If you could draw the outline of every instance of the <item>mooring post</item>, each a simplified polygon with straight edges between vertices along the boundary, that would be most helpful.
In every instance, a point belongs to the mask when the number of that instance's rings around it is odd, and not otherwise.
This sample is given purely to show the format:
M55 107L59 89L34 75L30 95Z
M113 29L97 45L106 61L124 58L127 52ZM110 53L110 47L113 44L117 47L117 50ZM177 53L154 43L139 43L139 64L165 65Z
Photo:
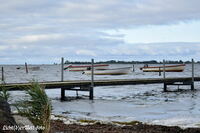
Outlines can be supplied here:
M163 60L163 76L164 80L166 78L165 71L166 73L165 68L165 60Z
M89 99L92 100L93 100L93 95L94 81L94 59L91 59L91 80L90 93L89 91L90 95L89 93Z
M28 67L26 61L25 63L25 68L27 74L28 72Z
M133 73L135 71L135 67L133 63Z
M61 81L64 81L64 58L62 56L61 61Z
M4 83L5 82L4 73L4 67L2 67L2 82Z
M165 71L165 60L163 60L163 74L164 86L164 92L168 91L167 90L167 85L165 79L166 78Z
M192 59L192 77L191 86L191 90L194 90L194 59Z
M159 76L161 76L161 70L159 66Z
M65 81L64 80L64 58L62 56L61 61L61 82ZM65 99L65 88L61 88L61 101L64 101Z

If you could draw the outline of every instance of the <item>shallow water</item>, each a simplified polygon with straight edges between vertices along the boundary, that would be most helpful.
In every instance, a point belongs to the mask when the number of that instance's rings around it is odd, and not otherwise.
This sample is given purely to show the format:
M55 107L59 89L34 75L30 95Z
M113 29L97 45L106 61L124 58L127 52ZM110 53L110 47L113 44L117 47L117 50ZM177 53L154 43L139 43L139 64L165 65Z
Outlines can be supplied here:
M88 100L88 92L79 92L80 99L73 100L64 102L60 102L60 89L46 90L48 96L52 99L53 109L53 113L65 116L76 119L89 119L109 121L128 121L137 120L145 122L154 124L173 125L177 125L183 127L198 127L200 123L200 93L199 86L200 88L200 83L195 83L195 87L196 91L192 91L170 92L164 93L162 90L163 84L143 85L110 86L96 87L94 89L94 100ZM39 65L41 70L35 71L28 70L30 71L27 75L24 69L15 69L19 66L10 65L12 66L6 65L8 66L4 66L6 83L27 82L31 81L33 79L40 81L60 81L60 65ZM159 78L158 73L145 73L139 70L139 66L140 67L144 65L135 65L135 72L127 75L113 76L95 76L95 79L121 79L144 78ZM72 72L64 71L64 80L84 80L92 78L88 75L84 75L79 72ZM166 77L187 77L191 76L191 65L187 64L184 72L178 73L166 73ZM12 97L12 101L20 100L25 94L21 91L11 91ZM200 65L195 63L195 76L200 76ZM67 96L76 96L76 93L72 91L66 91ZM113 68L130 66L132 65L111 65ZM181 89L189 90L191 86L180 86ZM170 90L176 90L177 87L170 86Z

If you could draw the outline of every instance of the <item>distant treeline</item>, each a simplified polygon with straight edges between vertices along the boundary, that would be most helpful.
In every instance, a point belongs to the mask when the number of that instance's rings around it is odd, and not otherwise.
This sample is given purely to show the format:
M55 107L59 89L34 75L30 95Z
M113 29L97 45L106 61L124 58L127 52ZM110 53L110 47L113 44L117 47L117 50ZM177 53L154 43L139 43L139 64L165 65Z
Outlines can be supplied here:
M161 64L164 62L160 61L153 60L147 61L122 61L111 60L107 61L102 61L94 62L100 64L105 64L103 63L108 64ZM188 64L192 62L190 61L181 61L183 60L176 61L166 60L166 62L165 60L166 64ZM70 61L66 60L65 63L66 64L89 64L92 62L82 61ZM200 63L200 61L196 62L194 63Z

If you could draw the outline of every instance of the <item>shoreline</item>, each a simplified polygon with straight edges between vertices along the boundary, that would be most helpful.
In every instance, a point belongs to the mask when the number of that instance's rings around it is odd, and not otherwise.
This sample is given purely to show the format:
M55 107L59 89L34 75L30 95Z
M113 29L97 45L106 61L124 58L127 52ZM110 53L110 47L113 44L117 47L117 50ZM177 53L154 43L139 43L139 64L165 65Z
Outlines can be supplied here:
M152 125L139 122L132 123L131 125L125 125L107 124L103 124L99 122L97 122L93 124L84 125L76 124L65 124L63 121L59 120L52 120L51 123L51 128L50 133L60 132L65 133L63 132L72 133L89 133L87 132L94 133L198 133L200 132L200 128L189 128L183 129L177 126L170 126L156 125Z
M71 133L89 133L87 132L94 133L199 133L200 131L200 127L191 127L185 128L177 126L169 126L153 124L145 123L138 121L123 122L115 121L109 122L105 121L91 120L85 120L87 119L81 120L77 120L71 119L67 117L59 116L52 115L51 124L51 133L58 132L66 133L64 132Z

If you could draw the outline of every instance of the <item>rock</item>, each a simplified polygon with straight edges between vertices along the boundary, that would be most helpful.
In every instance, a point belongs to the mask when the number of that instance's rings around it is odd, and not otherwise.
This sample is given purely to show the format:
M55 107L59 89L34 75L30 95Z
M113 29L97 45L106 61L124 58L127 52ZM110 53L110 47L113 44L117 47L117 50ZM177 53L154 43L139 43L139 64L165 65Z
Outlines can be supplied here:
M6 101L1 99L0 102L0 133L19 133L19 130L18 132L17 128L18 127L14 119L11 114L11 110L9 105L7 101L6 103Z

